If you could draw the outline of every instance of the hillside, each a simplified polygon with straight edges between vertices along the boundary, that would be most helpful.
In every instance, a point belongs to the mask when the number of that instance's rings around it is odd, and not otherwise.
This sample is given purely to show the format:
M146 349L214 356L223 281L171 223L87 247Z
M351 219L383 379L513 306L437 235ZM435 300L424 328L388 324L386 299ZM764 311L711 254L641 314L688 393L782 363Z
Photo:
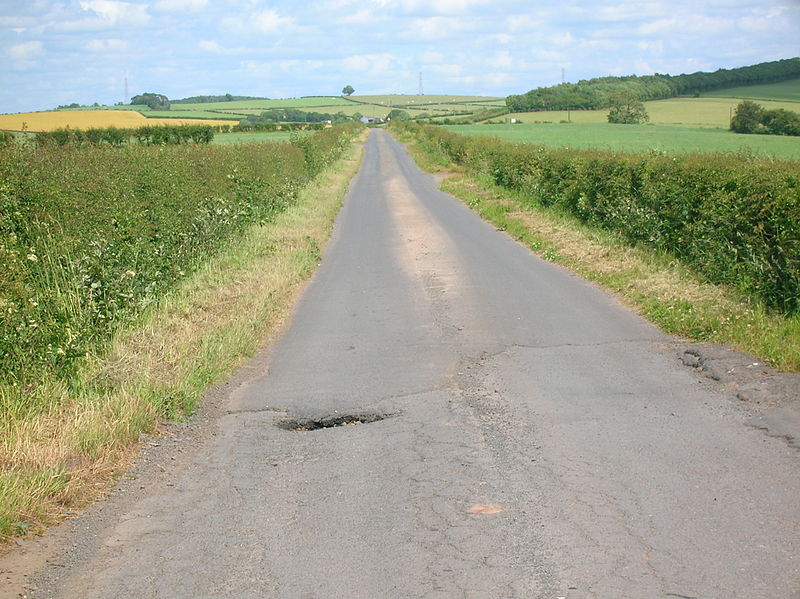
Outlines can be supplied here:
M642 76L608 77L595 78L574 83L564 83L554 86L537 88L520 95L509 95L505 101L511 112L530 112L548 110L596 110L608 107L612 96L619 93L632 94L642 101L653 100L662 100L679 96L690 95L698 96L702 93L744 86L763 85L800 79L800 58L791 58L732 69L719 69L713 72L700 72L675 76L659 74Z
M704 93L701 96L732 98L774 101L796 102L800 103L800 78L782 82L763 85L741 86ZM800 110L800 105L795 109Z

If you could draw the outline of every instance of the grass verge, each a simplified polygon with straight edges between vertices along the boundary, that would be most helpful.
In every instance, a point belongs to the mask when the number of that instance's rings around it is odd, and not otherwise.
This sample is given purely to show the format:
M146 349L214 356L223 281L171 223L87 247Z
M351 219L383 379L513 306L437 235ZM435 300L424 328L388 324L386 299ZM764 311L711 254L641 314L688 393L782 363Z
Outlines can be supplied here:
M49 409L34 415L13 410L14 402L0 390L0 413L6 416L0 426L0 541L40 530L64 517L65 510L79 506L102 492L135 453L140 434L155 431L161 418L180 418L191 413L209 386L228 377L243 361L256 353L287 316L300 287L315 270L337 214L360 161L361 145L353 145L340 160L300 192L299 200L271 223L250 227L238 242L214 257L188 279L177 290L144 315L134 327L117 334L106 353L91 358L73 382L46 384L31 390L31 394L45 394Z
M725 343L752 354L784 371L800 372L800 316L785 317L743 297L733 290L704 282L690 269L669 255L657 253L647 248L632 248L611 232L592 229L555 209L532 206L529 199L497 186L487 179L456 172L442 183L442 189L460 199L483 217L548 260L560 264L616 293L621 299L663 330L697 342ZM433 172L455 168L411 144L408 148L421 168Z

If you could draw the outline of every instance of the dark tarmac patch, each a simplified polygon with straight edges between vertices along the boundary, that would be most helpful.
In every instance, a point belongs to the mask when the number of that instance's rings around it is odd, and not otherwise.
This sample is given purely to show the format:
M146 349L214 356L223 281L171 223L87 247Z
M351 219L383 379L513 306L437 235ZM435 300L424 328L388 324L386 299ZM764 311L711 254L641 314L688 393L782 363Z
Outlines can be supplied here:
M741 401L763 406L800 405L800 373L782 373L767 365L762 361L748 354L735 350L729 346L717 344L693 344L679 347L679 356L683 364L696 370L706 377L719 383Z
M368 413L360 413L356 414L337 414L317 419L303 418L283 420L276 423L276 426L285 430L297 432L307 432L340 427L353 426L372 423L396 416L398 414Z
M762 430L770 436L783 438L790 447L800 450L800 373L782 373L750 355L727 346L715 344L693 344L679 348L678 355L683 364L698 371L705 377L714 381L733 397L757 412L746 422L750 426Z

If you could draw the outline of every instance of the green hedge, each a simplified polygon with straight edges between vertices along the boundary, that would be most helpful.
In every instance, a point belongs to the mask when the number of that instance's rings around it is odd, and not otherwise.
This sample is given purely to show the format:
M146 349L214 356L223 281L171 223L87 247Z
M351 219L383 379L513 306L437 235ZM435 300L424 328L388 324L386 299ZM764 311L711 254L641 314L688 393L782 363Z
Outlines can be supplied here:
M529 144L503 142L495 138L466 137L435 127L404 123L396 125L415 135L424 146L473 172L489 175L500 186L519 191L536 204L559 207L588 224L620 232L631 244L646 244L675 255L712 282L732 285L787 314L800 310L800 161L783 162L731 154L675 155L618 153L592 150L551 149Z
M182 278L251 223L268 220L292 203L301 187L344 149L358 127L344 127L324 130L294 142L237 145L107 146L0 146L0 260L4 272L0 279L0 384L32 385L48 376L68 377L82 356L107 340L116 328L165 294Z
M238 125L234 125L231 129L232 132L263 132L319 130L324 129L326 125L323 123L275 122L271 121L265 122L255 122L241 121Z
M155 126L144 126L133 129L123 129L114 127L82 129L61 128L53 131L35 133L35 141L40 146L55 145L62 146L109 145L117 147L127 144L134 140L141 145L172 145L188 143L210 143L213 139L216 128L208 125L159 125Z

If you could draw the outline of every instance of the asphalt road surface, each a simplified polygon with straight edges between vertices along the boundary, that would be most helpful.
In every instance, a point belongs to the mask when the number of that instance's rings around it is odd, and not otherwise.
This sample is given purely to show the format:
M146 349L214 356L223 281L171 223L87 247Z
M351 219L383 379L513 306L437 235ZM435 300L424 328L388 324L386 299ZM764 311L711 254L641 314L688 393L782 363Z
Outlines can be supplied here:
M752 411L677 359L678 340L663 334L599 289L537 257L439 190L431 176L420 172L399 144L382 131L373 131L322 264L300 301L290 326L270 353L268 368L240 376L205 440L165 470L160 483L145 490L73 552L40 596L99 598L167 598L212 597L312 599L444 598L753 599L800 598L800 483L797 447L748 425Z

